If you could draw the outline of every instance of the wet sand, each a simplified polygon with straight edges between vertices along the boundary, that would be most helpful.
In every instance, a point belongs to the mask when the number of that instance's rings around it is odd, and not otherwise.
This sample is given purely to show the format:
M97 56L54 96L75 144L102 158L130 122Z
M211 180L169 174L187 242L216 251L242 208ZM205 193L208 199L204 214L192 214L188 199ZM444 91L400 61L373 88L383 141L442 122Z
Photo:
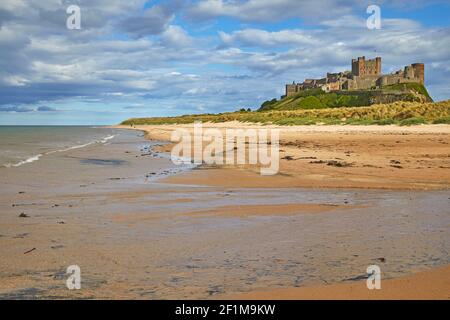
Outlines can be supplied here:
M364 283L365 270L369 264L380 264L384 279L395 279L449 264L448 251L450 247L448 229L450 222L448 190L391 190L348 188L303 188L298 185L272 184L241 177L236 185L225 177L218 183L201 183L193 180L196 175L230 172L254 174L252 169L199 169L175 175L178 171L166 156L153 151L163 144L146 140L140 132L125 130L107 144L51 155L38 161L16 168L1 168L0 225L0 299L74 298L93 299L211 299L243 293L343 283ZM69 291L65 285L67 267L74 264L81 266L82 290Z
M344 205L322 204L283 204L279 205L232 205L217 207L211 210L200 211L189 213L192 216L210 216L235 217L271 216L284 215L306 214L308 213L312 214L325 212L337 209L354 208L355 206Z

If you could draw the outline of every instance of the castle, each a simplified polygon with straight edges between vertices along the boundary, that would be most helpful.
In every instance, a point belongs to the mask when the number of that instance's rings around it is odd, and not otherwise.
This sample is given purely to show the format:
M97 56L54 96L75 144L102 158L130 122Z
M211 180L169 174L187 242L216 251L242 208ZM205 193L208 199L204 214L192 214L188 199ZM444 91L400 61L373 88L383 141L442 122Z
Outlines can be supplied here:
M424 84L424 63L415 63L405 67L395 73L383 75L381 71L381 57L377 57L373 59L366 60L364 56L356 59L352 59L351 66L351 71L347 71L338 73L327 73L326 78L316 79L307 79L302 83L295 83L286 85L286 97L292 96L303 90L319 88L326 92L345 90L367 90L380 89L385 86L402 83L417 83Z

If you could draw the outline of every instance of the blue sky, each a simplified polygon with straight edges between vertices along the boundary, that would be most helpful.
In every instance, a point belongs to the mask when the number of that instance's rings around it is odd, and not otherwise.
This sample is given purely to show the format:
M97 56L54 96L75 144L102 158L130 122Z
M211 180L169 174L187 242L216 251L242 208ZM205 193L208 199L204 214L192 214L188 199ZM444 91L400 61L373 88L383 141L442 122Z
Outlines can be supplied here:
M1 0L0 5L0 125L33 124L115 124L129 117L162 116L211 112L233 111L244 107L255 109L264 101L283 94L284 84L313 77L323 77L327 71L349 70L351 58L364 55L369 58L378 55L383 58L383 73L393 72L408 64L422 61L426 66L426 85L435 100L450 99L450 1L434 1L286 0L162 0L156 1L134 0L123 1L119 0ZM366 28L367 8L370 4L380 5L382 15L382 29L370 30ZM72 4L79 5L81 12L81 30L67 30L66 25L66 8Z

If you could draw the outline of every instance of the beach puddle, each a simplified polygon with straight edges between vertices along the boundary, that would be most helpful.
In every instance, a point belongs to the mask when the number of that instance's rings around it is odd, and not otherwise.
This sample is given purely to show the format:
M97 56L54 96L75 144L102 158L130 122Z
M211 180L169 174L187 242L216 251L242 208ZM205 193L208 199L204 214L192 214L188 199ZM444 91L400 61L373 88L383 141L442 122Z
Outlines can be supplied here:
M114 166L118 166L122 165L127 164L127 161L123 160L113 159L97 159L90 158L86 159L82 159L81 158L80 163L84 164L99 165L105 166L103 165Z

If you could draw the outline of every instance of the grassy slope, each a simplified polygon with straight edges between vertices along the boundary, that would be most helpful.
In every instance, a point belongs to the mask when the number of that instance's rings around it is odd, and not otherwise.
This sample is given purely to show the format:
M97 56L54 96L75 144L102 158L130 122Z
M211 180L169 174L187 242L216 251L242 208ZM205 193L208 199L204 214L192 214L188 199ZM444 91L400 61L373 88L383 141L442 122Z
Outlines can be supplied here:
M258 111L283 110L314 109L331 108L335 107L350 106L348 107L365 106L370 105L370 95L363 91L356 91L351 93L347 92L340 92L326 93L319 89L315 89L313 90L306 90L294 96L285 98L281 100L266 104Z
M266 101L258 111L284 110L313 109L344 107L351 107L368 106L372 104L371 101L380 95L398 95L399 100L416 102L420 102L418 96L422 95L425 99L432 100L424 86L418 83L409 83L405 84L399 84L386 86L381 90L342 91L326 93L320 89L306 90L301 92L296 95L279 100Z
M396 102L389 104L382 104L365 107L350 107L298 110L278 110L263 112L238 112L217 114L189 115L177 117L141 118L125 120L122 125L148 125L171 124L182 124L191 123L196 121L209 122L221 122L234 121L260 123L266 124L270 123L282 125L307 125L320 123L327 124L376 124L380 125L393 124L410 125L424 123L445 123L450 124L450 100L434 103L400 102Z
M383 88L384 91L406 91L411 90L416 92L426 97L431 101L432 101L432 99L427 90L425 86L419 83L407 83L405 84L396 84L384 87Z

